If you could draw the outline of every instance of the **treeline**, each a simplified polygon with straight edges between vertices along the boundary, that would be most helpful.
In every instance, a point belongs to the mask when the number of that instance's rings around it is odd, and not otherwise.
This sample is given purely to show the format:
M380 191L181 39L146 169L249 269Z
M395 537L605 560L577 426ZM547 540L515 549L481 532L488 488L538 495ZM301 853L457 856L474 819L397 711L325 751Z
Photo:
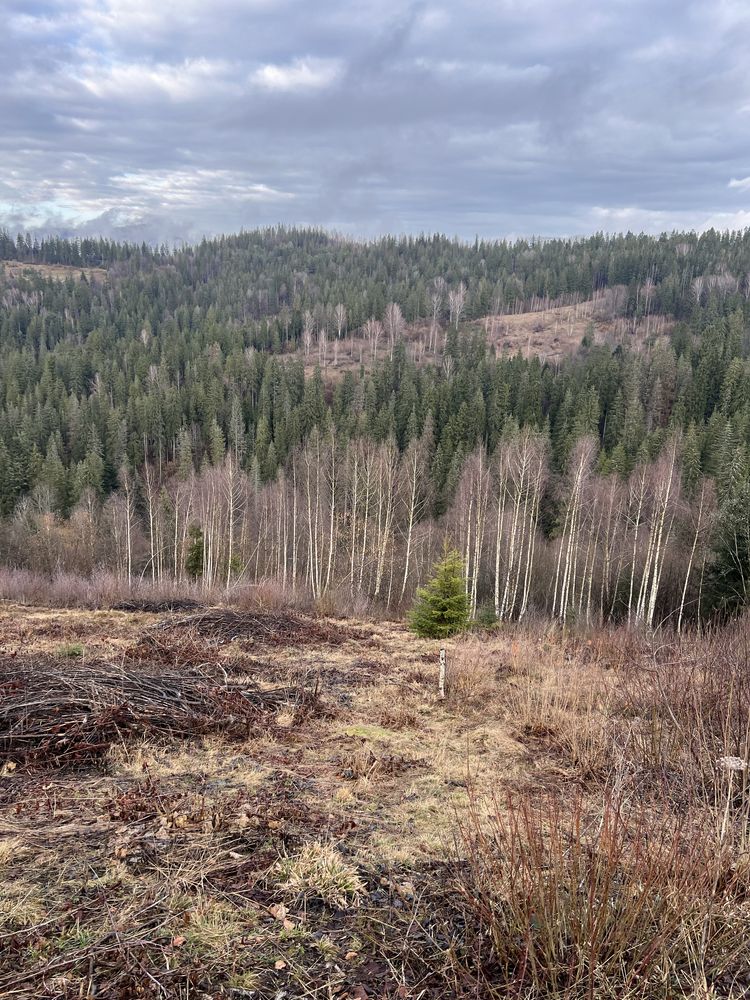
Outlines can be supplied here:
M24 263L62 265L85 268L106 267L118 261L134 258L166 260L170 255L169 249L165 247L155 250L146 244L135 245L102 238L89 238L67 239L57 236L41 237L18 233L15 238L4 230L0 230L0 261L18 261Z
M686 433L697 474L719 475L723 449L750 441L750 398L745 314L740 308L727 315L676 330L671 342L661 341L643 354L597 346L556 367L519 356L494 358L478 335L449 334L440 364L416 365L401 342L369 371L362 367L330 379L318 368L306 376L302 359L285 359L230 343L194 344L164 330L161 337L162 364L150 365L144 341L106 340L92 332L83 346L67 342L54 352L7 355L0 376L0 513L10 516L21 498L45 487L54 514L66 518L88 488L100 501L119 486L123 466L135 472L149 462L163 479L176 467L219 465L228 448L258 483L272 481L315 428L323 434L331 427L341 441L365 436L380 444L392 439L402 454L431 422L433 442L429 468L432 516L442 514L453 495L465 457L481 444L492 454L509 421L544 432L549 437L551 469L560 474L578 437L591 434L600 442L599 469L627 475L639 459L653 459L673 428Z
M463 244L438 237L354 243L319 231L278 229L229 237L174 251L77 241L0 240L2 255L62 256L107 267L107 280L53 280L33 271L0 280L0 509L4 562L46 568L111 564L129 575L202 579L207 584L271 577L319 597L342 588L342 560L349 559L346 594L398 608L408 599L448 533L466 554L473 608L489 607L501 617L517 617L536 607L564 617L628 618L652 624L670 615L683 619L744 603L748 545L742 517L750 479L749 234L676 234L664 238L595 236L588 240ZM530 357L495 357L470 321L489 312L514 311L565 297L601 295L608 308L627 316L670 315L671 334L634 348L583 345L575 356L555 366ZM431 349L429 365L403 338L405 322L417 320ZM536 471L518 487L518 448ZM356 364L353 333L363 333L372 349ZM672 469L668 497L661 497L655 469ZM484 484L467 494L466 478L479 462ZM322 479L313 486L304 477L305 462Z
M198 581L209 591L241 584L275 585L281 593L304 595L331 608L362 610L372 605L402 613L447 541L463 554L472 616L508 621L543 613L568 623L622 622L651 628L666 621L679 628L716 612L731 613L747 601L750 501L748 457L740 468L735 451L726 452L719 482L696 474L691 439L675 431L654 460L639 459L629 474L598 471L599 442L589 435L576 440L561 475L553 471L549 435L508 422L492 456L481 445L461 462L455 491L444 513L435 515L430 472L433 438L431 422L401 453L393 439L380 443L364 436L340 441L333 426L323 433L316 428L275 479L265 484L242 470L232 452L197 473L189 462L166 480L148 463L137 476L123 468L121 487L102 503L89 490L66 522L51 516L49 494L37 489L0 528L6 562L51 574L60 568L86 576L103 567L132 583L144 577L157 583Z

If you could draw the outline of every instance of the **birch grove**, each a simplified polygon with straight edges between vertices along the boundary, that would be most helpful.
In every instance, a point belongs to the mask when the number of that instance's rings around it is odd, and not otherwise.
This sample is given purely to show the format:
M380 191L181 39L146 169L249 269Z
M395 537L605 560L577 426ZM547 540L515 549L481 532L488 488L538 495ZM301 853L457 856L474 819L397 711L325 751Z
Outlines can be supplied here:
M653 461L640 461L628 476L598 473L596 439L580 437L570 450L567 468L558 474L551 469L548 436L510 423L491 454L482 443L463 459L447 508L436 514L437 497L432 493L434 448L431 422L400 452L393 437L379 443L369 436L342 439L331 429L314 429L274 479L264 483L256 471L243 469L231 449L220 463L161 477L156 466L145 464L140 477L123 472L120 490L108 500L98 531L109 534L111 544L100 560L128 580L144 577L158 583L193 580L208 593L220 588L274 586L284 593L298 592L330 608L368 605L401 615L425 580L446 541L462 554L471 617L490 616L501 622L522 620L533 611L552 616L564 625L621 622L650 631L671 618L678 631L697 619L717 505L712 482L702 480L691 497L683 495L681 480L681 438L673 434ZM551 509L555 519L541 522L541 511ZM93 523L94 513L82 511L79 520Z

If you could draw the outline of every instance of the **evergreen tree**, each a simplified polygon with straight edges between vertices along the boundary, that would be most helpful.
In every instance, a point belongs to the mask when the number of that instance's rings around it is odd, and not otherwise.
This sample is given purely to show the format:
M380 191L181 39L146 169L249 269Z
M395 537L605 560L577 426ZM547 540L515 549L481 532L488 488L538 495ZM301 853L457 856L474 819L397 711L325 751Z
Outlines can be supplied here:
M204 549L204 537L203 532L199 525L194 524L189 527L189 543L186 557L185 568L191 579L197 579L202 575L203 571Z
M464 577L464 567L460 554L454 549L446 548L442 559L434 568L434 575L424 588L419 588L414 606L409 615L410 627L417 635L428 638L445 638L456 634L466 629L469 618L469 606Z

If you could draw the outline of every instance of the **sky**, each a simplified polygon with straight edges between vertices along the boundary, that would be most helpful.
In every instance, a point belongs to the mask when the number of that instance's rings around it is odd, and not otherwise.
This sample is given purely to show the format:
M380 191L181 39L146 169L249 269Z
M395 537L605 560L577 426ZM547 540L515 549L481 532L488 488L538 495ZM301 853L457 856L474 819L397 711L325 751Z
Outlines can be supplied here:
M750 0L474 0L398 3L391 0L0 0L0 64L0 225L12 231L94 234L169 243L278 223L321 226L359 238L394 233L440 232L467 240L674 229L741 228L750 225Z

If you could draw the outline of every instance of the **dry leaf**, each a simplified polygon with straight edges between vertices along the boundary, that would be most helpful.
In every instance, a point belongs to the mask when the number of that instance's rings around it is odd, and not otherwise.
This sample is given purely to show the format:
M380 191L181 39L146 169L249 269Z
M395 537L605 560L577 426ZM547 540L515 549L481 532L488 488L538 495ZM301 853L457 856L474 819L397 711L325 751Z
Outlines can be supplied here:
M345 961L352 961L357 958L359 953L355 951L350 951L345 954Z
M284 904L275 904L269 907L269 913L276 919L283 922L287 916L288 910Z
M178 935L172 938L172 945L175 947L180 947L186 943L186 939L183 935Z
M274 964L274 968L278 971L286 968L287 964L284 960L278 959Z

